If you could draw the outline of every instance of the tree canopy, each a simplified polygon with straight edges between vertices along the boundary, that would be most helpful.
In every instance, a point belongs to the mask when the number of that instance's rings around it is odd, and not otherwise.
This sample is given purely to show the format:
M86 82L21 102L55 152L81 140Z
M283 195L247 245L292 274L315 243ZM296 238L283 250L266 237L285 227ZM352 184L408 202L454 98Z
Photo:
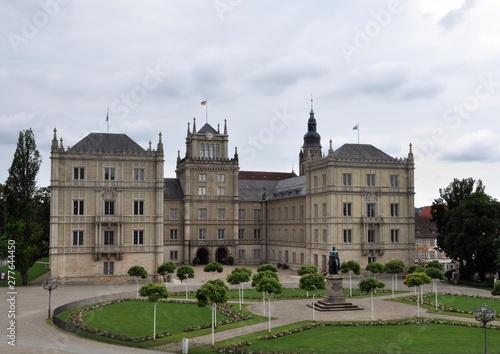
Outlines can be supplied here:
M201 286L196 292L195 296L197 300L197 306L203 307L208 305L212 306L215 304L222 304L227 302L227 293L228 289L224 282L219 279L208 281Z
M261 277L258 283L256 283L255 288L257 291L261 292L265 292L273 294L280 294L282 291L282 285L276 277L269 276L265 275L266 276ZM267 274L271 273L273 272L269 272ZM263 274L265 273L260 273Z
M270 271L277 273L278 272L278 268L275 266L271 264L265 263L267 264L262 264L257 268L257 272Z
M500 262L500 203L485 193L485 188L480 180L476 182L473 178L459 180L455 179L445 190L440 189L440 198L436 199L432 206L432 216L438 227L438 246L451 258L460 263L460 279L469 279L477 272L482 280L487 273L495 272Z
M138 278L146 279L148 275L146 270L144 267L137 265L133 265L135 266L130 267L127 273L130 276Z
M351 270L354 274L359 275L361 270L360 264L357 261L353 260L350 260L342 262L340 271L343 273L347 273Z
M384 273L393 274L398 274L403 272L404 270L404 264L401 260L395 259L388 262L384 265Z
M206 272L214 273L216 272L220 273L223 272L223 266L218 262L214 261L205 265L204 270Z
M149 302L157 302L161 299L167 299L169 295L168 291L167 290L164 286L151 282L149 283L144 285L140 288L139 293L142 297L147 297Z
M265 270L254 274L252 277L252 287L256 287L256 284L260 282L262 278L267 277L273 278L279 281L278 275L277 273L270 270Z
M177 278L183 281L189 278L189 279L194 278L195 274L193 267L189 265L181 265L177 270L176 274Z
M306 274L312 274L317 273L318 270L316 266L312 265L302 265L298 270L298 274L302 276Z
M300 279L299 284L299 288L308 291L321 290L325 289L326 285L326 283L325 278L323 274L315 273L305 273Z
M373 277L368 277L360 281L358 286L361 291L367 293L371 293L378 288L384 288L385 284L382 282Z
M250 280L252 272L249 268L245 267L237 267L233 269L231 273L227 275L226 279L228 283L233 285L237 285L241 283L247 282Z
M406 286L411 287L421 286L425 284L430 283L432 279L426 273L422 272L415 272L410 274L409 274L403 282Z
M48 188L38 189L36 184L41 162L41 155L37 149L34 134L30 128L19 133L18 143L3 191L5 225L2 246L6 245L8 240L15 240L16 252L16 268L20 273L23 285L27 285L28 279L28 270L36 261L42 257L48 245L49 229L49 210L50 192Z
M368 264L367 263L366 269L374 274L381 273L383 273L384 269L384 265L382 263L376 262L372 262Z

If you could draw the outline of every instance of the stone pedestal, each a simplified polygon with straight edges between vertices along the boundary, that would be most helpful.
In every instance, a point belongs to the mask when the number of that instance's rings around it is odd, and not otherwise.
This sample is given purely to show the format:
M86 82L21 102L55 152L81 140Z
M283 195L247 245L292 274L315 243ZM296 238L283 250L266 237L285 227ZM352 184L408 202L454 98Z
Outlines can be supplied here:
M338 275L326 275L326 293L324 299L324 303L337 304L341 304L345 303L345 298L343 294L343 278Z
M342 311L357 310L361 310L363 309L349 302L346 302L343 293L343 278L339 275L326 275L326 293L323 301L317 301L314 305L314 309L318 311ZM312 304L308 304L307 307L313 307Z

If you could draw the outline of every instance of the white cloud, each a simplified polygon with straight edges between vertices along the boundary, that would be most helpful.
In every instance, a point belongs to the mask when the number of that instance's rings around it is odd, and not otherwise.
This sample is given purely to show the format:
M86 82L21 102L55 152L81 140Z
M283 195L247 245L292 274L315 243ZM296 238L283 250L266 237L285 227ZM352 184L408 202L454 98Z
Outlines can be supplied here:
M454 141L450 144L445 146L443 150L439 154L440 159L445 160L465 163L466 162L500 162L500 134L496 133L489 129L483 129L465 135Z

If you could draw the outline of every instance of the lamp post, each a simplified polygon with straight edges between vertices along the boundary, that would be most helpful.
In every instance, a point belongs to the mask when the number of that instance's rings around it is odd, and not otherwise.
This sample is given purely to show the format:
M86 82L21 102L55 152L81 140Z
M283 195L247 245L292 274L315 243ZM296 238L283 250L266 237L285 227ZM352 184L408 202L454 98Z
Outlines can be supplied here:
M57 289L58 284L56 279L53 279L52 278L44 280L42 284L43 288L49 291L49 296L48 315L48 319L52 318L51 317L51 291Z
M484 353L486 354L488 353L487 348L487 344L486 327L487 323L488 323L494 320L496 316L496 311L494 308L490 309L489 310L487 306L484 302L480 308L473 309L473 313L476 320L482 323L483 323L484 333L484 349L485 347Z

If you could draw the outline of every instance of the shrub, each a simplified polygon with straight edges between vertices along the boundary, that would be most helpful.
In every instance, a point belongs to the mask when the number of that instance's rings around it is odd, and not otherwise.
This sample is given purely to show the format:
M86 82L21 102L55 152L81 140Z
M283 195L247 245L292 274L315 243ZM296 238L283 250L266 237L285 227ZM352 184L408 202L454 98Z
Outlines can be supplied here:
M195 266L199 264L200 264L200 261L199 257L195 256L193 259L193 265Z
M497 280L494 284L493 286L492 295L500 295L500 280Z
M232 256L228 256L227 261L228 265L233 265L234 263L234 257Z

